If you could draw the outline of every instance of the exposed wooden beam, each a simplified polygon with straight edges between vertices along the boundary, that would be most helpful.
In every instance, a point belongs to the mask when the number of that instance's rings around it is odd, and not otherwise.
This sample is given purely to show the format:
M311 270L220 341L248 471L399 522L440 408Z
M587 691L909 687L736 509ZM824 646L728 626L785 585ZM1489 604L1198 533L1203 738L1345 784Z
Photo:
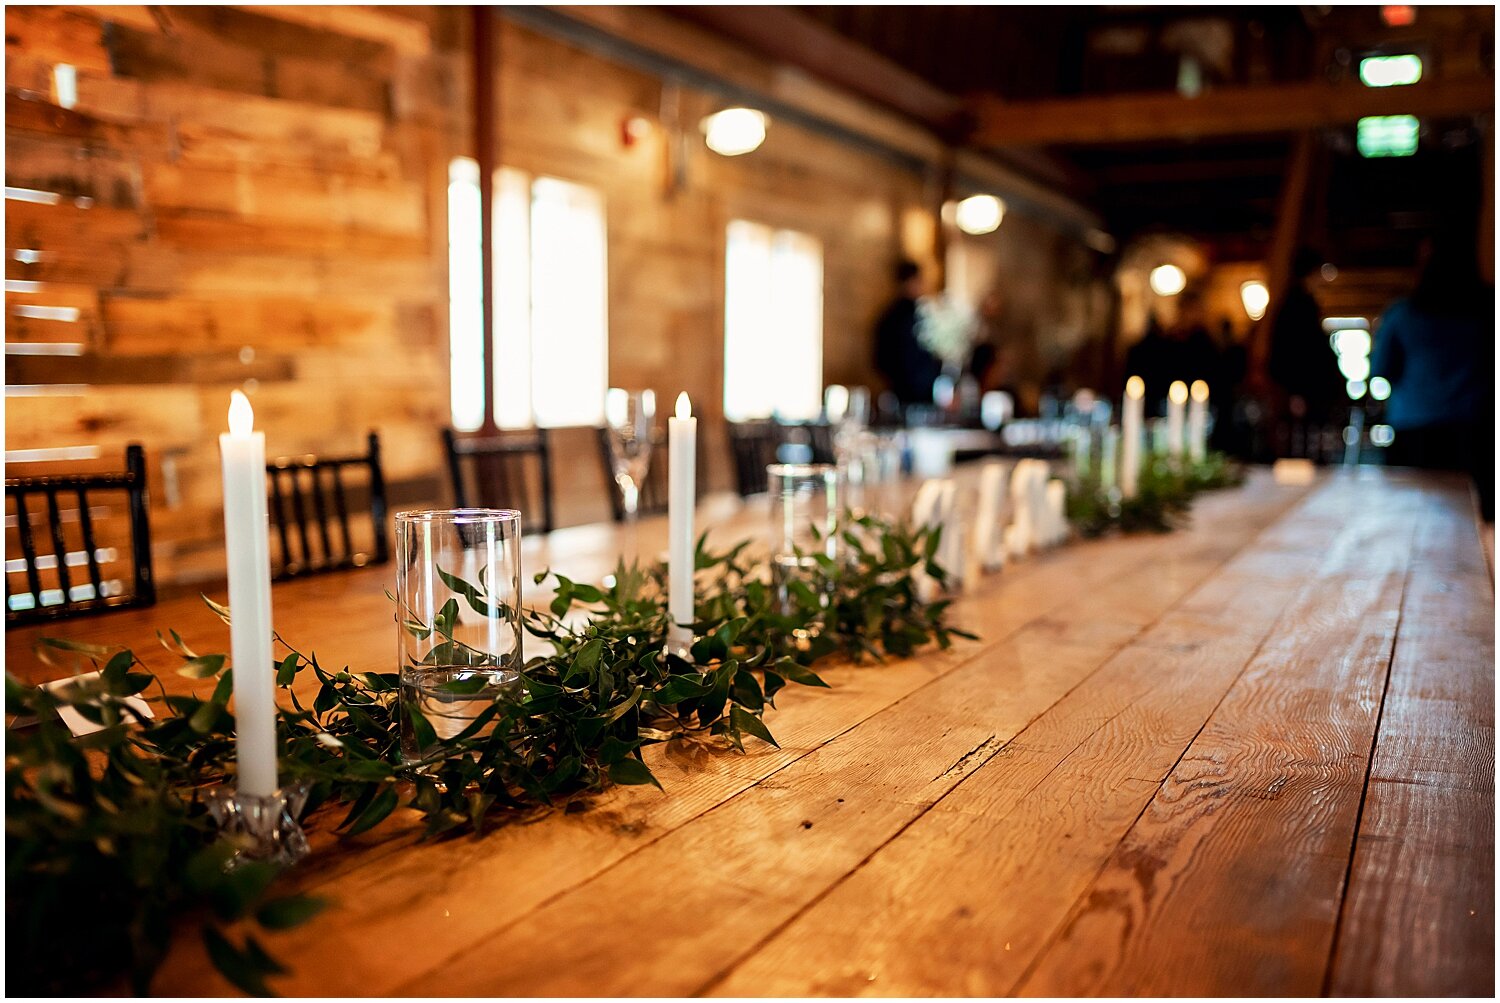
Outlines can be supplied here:
M976 125L969 142L984 147L1098 144L1292 132L1348 124L1363 116L1405 114L1429 117L1483 113L1494 108L1494 80L1482 78L1458 81L1431 81L1403 87L1382 88L1318 83L1270 85L1209 91L1193 99L1173 94L1136 94L1010 103L990 95L975 99L974 110Z
M794 9L785 7L682 5L672 12L790 65L796 66L945 133L958 128L965 108L963 102L893 62Z
M1221 160L1175 160L1168 162L1108 165L1095 169L1093 173L1099 188L1171 185L1199 182L1230 181L1251 178L1279 177L1285 169L1287 159L1283 157L1240 158Z
M793 114L799 124L868 143L916 165L938 165L950 147L930 127L798 67L770 60L752 48L662 8L598 5L502 7L501 14L514 22L561 39L606 58L740 101L754 102L772 115ZM1021 211L1049 217L1077 230L1101 226L1098 215L1058 187L1037 181L986 152L959 149L955 161L958 178L985 185Z
M241 5L244 10L313 28L339 33L387 45L398 51L411 56L425 56L431 53L431 38L425 22L387 12L388 8L348 5Z

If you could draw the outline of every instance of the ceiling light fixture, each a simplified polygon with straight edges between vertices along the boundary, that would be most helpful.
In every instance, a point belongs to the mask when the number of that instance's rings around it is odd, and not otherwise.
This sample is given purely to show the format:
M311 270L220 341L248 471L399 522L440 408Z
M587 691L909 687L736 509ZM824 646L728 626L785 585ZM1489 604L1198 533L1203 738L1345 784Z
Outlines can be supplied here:
M705 142L710 150L724 156L737 156L751 152L760 147L766 138L767 116L763 113L750 108L736 107L722 110L703 119L701 126L705 136Z
M1263 318L1268 308L1270 300L1269 291L1265 283L1259 280L1249 280L1241 284L1240 291L1243 306L1247 314L1252 321L1258 321Z
M955 214L955 222L959 229L968 234L975 235L987 234L996 230L1002 222L1005 211L1005 204L995 196L986 194L977 194L964 199L957 203Z
M1174 264L1161 264L1152 270L1149 277L1150 288L1158 295L1165 297L1174 296L1182 292L1186 285L1186 275L1182 268Z

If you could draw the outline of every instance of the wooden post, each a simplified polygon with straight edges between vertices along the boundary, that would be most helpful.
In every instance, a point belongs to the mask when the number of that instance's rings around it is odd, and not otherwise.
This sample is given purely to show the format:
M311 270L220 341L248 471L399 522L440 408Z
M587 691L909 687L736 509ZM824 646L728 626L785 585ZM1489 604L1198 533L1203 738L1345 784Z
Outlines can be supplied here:
M494 45L494 24L488 7L474 4L471 8L473 36L474 143L479 177L481 238L482 356L485 405L481 433L492 433L497 430L494 369L496 349L494 287L494 176L496 168L496 101Z
M1299 133L1294 143L1280 197L1275 228L1266 261L1268 290L1270 295L1270 305L1264 317L1255 327L1250 348L1250 369L1254 381L1268 380L1271 323L1292 280L1293 261L1298 248L1315 142L1314 133L1310 130Z
M934 230L933 253L935 260L935 272L932 284L932 293L946 292L948 285L948 263L947 258L949 239L948 227L944 217L944 208L953 197L955 170L955 156L952 147L945 147L938 168L934 214Z

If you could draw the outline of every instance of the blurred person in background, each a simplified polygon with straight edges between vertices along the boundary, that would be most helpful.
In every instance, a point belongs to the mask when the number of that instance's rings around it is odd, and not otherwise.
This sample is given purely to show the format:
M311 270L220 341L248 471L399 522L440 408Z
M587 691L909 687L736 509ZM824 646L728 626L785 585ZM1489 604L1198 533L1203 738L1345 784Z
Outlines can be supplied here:
M1148 415L1165 413L1168 391L1172 382L1179 381L1189 385L1196 380L1204 380L1212 387L1221 383L1219 349L1207 328L1204 301L1201 291L1191 288L1180 294L1177 321L1169 327L1164 327L1153 312L1144 337L1129 349L1126 358L1126 377L1140 376L1145 384L1145 404Z
M1295 421L1319 426L1330 421L1336 408L1347 405L1346 380L1338 368L1337 358L1322 327L1320 309L1309 288L1313 277L1319 273L1323 257L1309 248L1302 248L1295 254L1291 280L1272 319L1268 368L1270 378L1284 395L1284 411Z
M1387 463L1394 465L1467 471L1474 477L1485 521L1494 519L1494 423L1495 403L1494 360L1495 324L1493 290L1481 280L1471 241L1446 235L1425 246L1420 277L1412 294L1391 304L1379 320L1371 358L1372 375L1387 378L1391 386L1385 417L1396 433L1387 451Z
M911 404L930 405L933 400L933 384L942 371L941 363L920 341L918 335L918 301L925 292L920 267L910 260L902 260L896 267L895 276L899 289L898 293L879 318L876 327L875 365L878 371L885 377L903 409Z

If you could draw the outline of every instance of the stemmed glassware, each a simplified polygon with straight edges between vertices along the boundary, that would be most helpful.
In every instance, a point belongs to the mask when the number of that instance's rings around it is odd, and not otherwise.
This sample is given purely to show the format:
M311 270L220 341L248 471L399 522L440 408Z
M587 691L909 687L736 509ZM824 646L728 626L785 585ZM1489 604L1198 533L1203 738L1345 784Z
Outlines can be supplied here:
M605 418L613 476L621 492L624 514L627 521L633 523L638 519L640 489L647 475L650 461L655 412L655 398L653 390L629 391L619 388L609 388L606 395Z

